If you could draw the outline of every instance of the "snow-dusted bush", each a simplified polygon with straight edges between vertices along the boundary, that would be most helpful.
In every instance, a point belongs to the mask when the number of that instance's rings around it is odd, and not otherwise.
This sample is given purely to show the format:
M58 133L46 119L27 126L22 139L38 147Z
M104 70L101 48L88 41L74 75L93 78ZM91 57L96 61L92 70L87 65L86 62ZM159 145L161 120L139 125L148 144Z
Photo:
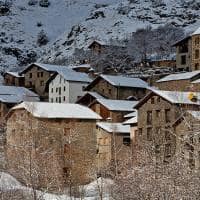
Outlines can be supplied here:
M39 3L40 6L43 7L48 7L50 4L51 3L47 0L40 0Z
M11 5L12 7L12 2L8 1L0 1L0 15L5 15L9 13L10 11Z
M46 45L47 44L49 40L47 34L43 31L45 30L43 30L39 32L37 38L37 44L40 46Z
M36 0L29 0L28 5L33 6L31 5L35 5L39 2Z

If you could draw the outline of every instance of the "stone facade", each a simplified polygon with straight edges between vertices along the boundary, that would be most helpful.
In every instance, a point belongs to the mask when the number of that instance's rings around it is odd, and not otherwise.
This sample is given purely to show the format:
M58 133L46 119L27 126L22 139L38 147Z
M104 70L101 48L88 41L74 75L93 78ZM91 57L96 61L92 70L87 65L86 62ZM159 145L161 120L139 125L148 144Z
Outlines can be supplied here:
M176 49L176 66L178 70L184 70L189 71L200 70L200 34L192 34L192 35L182 40L176 44L175 43Z
M120 86L118 87L111 84L107 81L104 79L100 79L97 84L94 85L94 87L92 87L90 91L92 91L96 92L105 97L109 99L117 99L124 100L131 96L133 96L135 99L136 100L140 99L144 97L146 93L146 89L144 88L140 88L122 87Z
M24 85L24 77L22 76L15 76L9 73L5 73L4 76L4 84L10 86L18 86L23 87Z
M32 64L32 68L31 66L27 71L26 70L24 74L25 80L25 87L32 90L38 94L41 98L43 100L47 101L48 99L48 91L44 90L46 89L46 83L51 76L53 74L41 68L34 64Z
M196 118L191 115L192 114L186 113L183 119L183 117L182 117L175 122L173 126L175 131L176 137L176 153L179 155L184 157L190 168L200 169L200 137L199 130L200 126L199 123L199 119Z
M63 189L64 186L84 184L90 181L94 176L96 164L95 160L96 158L96 134L95 132L96 120L47 119L37 118L34 117L29 113L23 109L19 110L14 110L9 116L7 123L7 153L8 169L10 173L24 183L37 185L38 188L48 188L48 190L54 190Z
M185 110L198 110L200 106L192 105L181 105L173 104L161 97L153 93L150 94L148 99L143 102L138 108L138 130L136 140L140 146L144 141L150 144L153 144L155 148L153 153L158 162L162 163L163 162L169 162L176 151L176 140L174 136L174 129L172 126L175 121L181 116Z
M98 171L101 172L101 170L104 171L113 170L113 166L116 158L116 164L117 162L120 170L120 165L126 164L123 162L127 161L127 157L131 157L131 143L127 142L130 140L130 133L124 134L115 132L111 133L110 133L106 131L100 127L97 127L97 150L98 148L97 161Z

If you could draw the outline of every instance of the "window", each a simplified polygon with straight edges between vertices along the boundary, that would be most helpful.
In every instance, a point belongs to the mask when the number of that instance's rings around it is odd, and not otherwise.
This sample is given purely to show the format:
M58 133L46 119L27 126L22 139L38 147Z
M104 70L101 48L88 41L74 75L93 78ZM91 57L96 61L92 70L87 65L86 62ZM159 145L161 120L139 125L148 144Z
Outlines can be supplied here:
M109 94L111 94L112 90L110 88L109 90Z
M147 128L147 139L148 141L152 141L152 128Z
M123 144L127 146L130 146L131 142L130 137L123 137Z
M59 95L61 95L61 86L59 89Z
M160 102L160 97L157 97L157 102Z
M182 55L184 56L181 56L181 64L184 65L186 64L186 55Z
M64 97L66 96L63 96L63 100L64 102L66 98Z
M189 152L189 166L192 170L195 166L195 161L193 152Z
M199 70L199 63L195 63L195 70Z
M160 118L160 112L161 114L160 110L156 110L156 117L159 118Z
M32 73L30 73L29 76L29 78L32 78Z
M64 91L66 91L66 87L64 85L63 90Z
M160 145L155 145L155 153L158 154L160 153Z
M139 128L138 131L138 132L141 137L142 133L142 128Z
M170 122L170 109L165 109L165 122L168 123Z
M147 124L150 125L152 124L152 111L147 111Z
M43 77L43 72L41 72L41 77Z
M37 72L37 77L40 77L40 72Z
M51 93L53 93L53 87L51 90Z
M196 49L195 52L195 59L199 59L199 49Z
M154 97L152 97L151 100L151 104L154 104Z
M56 96L56 102L58 102L58 98Z
M32 82L30 80L29 85L31 88L32 86Z
M82 89L82 91L84 91L86 87L87 86L83 86Z
M59 103L61 103L61 97L59 97Z
M40 81L40 86L44 86L44 81Z
M165 157L170 157L171 155L171 144L169 143L170 144L165 144Z
M170 131L166 130L165 133L165 140L167 141L171 140L171 135Z
M195 45L199 45L200 39L199 41L199 37L198 37L196 38L195 39Z
M58 92L58 88L56 88L56 92Z

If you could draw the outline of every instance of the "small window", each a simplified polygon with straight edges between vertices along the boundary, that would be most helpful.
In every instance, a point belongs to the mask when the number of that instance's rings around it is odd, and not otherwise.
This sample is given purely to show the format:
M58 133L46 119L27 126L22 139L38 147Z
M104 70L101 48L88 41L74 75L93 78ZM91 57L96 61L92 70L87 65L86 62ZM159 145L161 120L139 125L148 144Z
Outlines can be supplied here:
M56 92L58 92L58 88L56 88Z
M40 77L40 72L37 72L37 77Z
M152 124L152 111L147 111L147 124L150 125Z
M59 103L61 103L61 97L59 97Z
M160 110L156 110L156 117L158 118L162 117L160 115L161 111Z
M195 70L199 70L199 63L195 63Z
M155 153L158 154L160 153L160 145L155 145Z
M147 139L148 141L152 141L152 128L147 128Z
M86 87L87 86L83 86L82 89L82 91L84 91Z
M51 90L51 93L53 93L53 87Z
M43 77L43 72L41 72L41 77Z
M59 95L61 95L61 87L59 87Z
M44 81L40 81L40 86L44 86Z
M195 59L199 59L199 49L196 49L195 52Z
M157 102L160 102L160 97L157 97Z
M63 101L67 100L66 99L64 95L63 97Z
M109 90L109 94L111 94L112 90L110 88Z
M130 137L123 137L123 144L127 146L130 146L131 142Z
M66 91L66 87L64 85L63 90L64 91Z
M32 82L30 80L29 85L31 88L32 86Z
M29 78L32 78L32 73L30 73L29 76Z
M138 131L138 132L141 137L142 133L142 128L139 128Z
M184 65L186 64L186 56L184 55L182 56L181 57L181 64Z
M199 45L200 39L199 41L199 37L198 37L196 38L195 39L195 45Z
M151 104L154 104L154 97L152 97L151 100Z
M56 102L58 102L58 98L56 96Z
M165 119L166 123L169 123L170 121L170 109L165 109Z
M171 144L166 144L165 147L165 157L170 157L171 155Z

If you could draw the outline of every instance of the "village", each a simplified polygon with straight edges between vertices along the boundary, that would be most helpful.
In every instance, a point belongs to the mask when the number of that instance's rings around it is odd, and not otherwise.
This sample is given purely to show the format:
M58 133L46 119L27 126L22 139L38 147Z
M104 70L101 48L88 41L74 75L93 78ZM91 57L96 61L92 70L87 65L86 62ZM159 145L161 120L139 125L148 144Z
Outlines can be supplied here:
M93 181L95 177L112 178L124 173L131 168L142 164L148 166L150 157L152 162L158 167L168 165L179 155L188 169L199 173L200 167L200 136L199 132L200 116L200 27L195 32L174 44L176 55L165 59L150 59L151 64L162 72L150 76L117 74L110 70L105 73L95 73L94 68L88 63L77 65L65 66L41 63L32 63L22 70L17 72L7 71L3 73L4 82L0 87L0 169L10 174L22 183L31 187L52 192L61 192L66 187L83 185ZM110 46L100 41L94 40L88 47L91 52L98 55ZM142 155L147 150L148 154ZM114 48L124 48L119 46ZM166 68L171 70L161 70Z

